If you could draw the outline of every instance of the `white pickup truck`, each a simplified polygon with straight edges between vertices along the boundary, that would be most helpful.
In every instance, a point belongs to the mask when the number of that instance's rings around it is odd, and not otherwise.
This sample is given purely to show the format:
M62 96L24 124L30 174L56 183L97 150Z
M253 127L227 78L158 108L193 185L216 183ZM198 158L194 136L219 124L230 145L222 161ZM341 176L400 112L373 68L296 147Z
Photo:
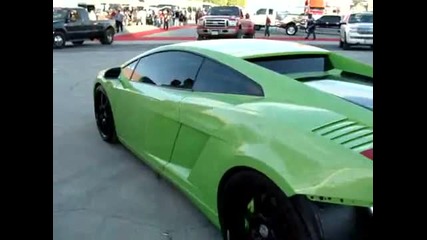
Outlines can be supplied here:
M277 11L271 8L262 8L258 9L252 18L255 26L255 30L259 30L263 27L265 27L266 18L269 17L271 21L271 25L285 29L286 35L295 35L300 27L304 22L305 17L304 14L295 14L285 11Z
M345 17L341 23L340 30L340 41L339 46L344 49L348 49L352 46L362 45L369 46L373 49L373 12L366 12L362 13L353 13Z

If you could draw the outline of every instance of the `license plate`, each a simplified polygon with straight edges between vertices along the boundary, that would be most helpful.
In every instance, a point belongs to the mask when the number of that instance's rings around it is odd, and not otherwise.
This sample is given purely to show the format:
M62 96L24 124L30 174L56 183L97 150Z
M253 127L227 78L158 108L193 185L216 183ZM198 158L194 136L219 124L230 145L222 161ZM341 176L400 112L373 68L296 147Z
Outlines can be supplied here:
M220 33L217 31L213 31L212 30L211 35L218 35Z

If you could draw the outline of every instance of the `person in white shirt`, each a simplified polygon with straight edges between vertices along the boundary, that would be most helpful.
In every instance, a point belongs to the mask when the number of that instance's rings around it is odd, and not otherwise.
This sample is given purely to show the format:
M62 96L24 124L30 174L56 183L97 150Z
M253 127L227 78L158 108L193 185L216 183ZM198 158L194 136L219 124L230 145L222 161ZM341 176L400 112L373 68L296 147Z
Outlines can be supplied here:
M122 32L123 32L123 22L125 17L123 13L119 10L118 10L114 18L115 18L115 21L117 33Z
M92 21L96 21L97 19L97 17L94 11L92 10L91 10L88 15L89 15L89 19Z

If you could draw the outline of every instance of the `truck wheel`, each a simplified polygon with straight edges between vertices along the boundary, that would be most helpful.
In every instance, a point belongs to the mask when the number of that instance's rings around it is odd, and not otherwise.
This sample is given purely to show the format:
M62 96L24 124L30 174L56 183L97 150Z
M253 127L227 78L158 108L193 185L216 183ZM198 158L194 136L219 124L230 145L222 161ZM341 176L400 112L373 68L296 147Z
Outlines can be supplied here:
M242 30L239 30L236 36L236 38L240 39L243 38L244 38L244 33L243 35Z
M53 35L53 46L54 48L58 48L59 49L64 47L66 42L65 35L64 33L60 32L55 32Z
M85 42L83 41L73 41L73 43L72 41L73 45L79 46L83 44Z
M349 50L351 46L351 45L347 43L346 36L347 35L344 35L343 48L345 50Z
M285 30L286 34L292 36L296 34L298 29L297 28L295 24L290 24L288 25L287 25Z
M114 35L115 33L113 29L112 28L108 28L105 32L103 37L100 40L101 44L105 45L109 45L113 43L114 39Z
M261 26L259 25L255 25L254 28L257 32L258 31L261 29Z
M198 41L202 40L206 39L205 38L199 35L198 35L197 39Z

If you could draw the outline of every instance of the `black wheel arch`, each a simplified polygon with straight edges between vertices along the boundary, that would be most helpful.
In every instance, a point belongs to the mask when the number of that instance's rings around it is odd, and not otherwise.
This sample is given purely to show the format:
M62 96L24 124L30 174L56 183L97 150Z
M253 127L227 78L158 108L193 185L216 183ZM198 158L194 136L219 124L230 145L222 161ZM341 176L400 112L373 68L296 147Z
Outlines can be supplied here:
M66 30L62 28L58 28L60 29L54 29L54 32L57 33L62 33L64 36L66 41L67 40L68 42L69 38L68 40L68 35Z
M250 167L244 166L236 166L226 171L224 175L222 177L219 183L217 191L217 211L218 209L220 224L223 220L221 218L220 213L223 208L224 208L225 192L225 187L226 185L233 176L241 172L254 172L258 174L260 174L266 177L263 173L256 170Z
M343 239L343 236L348 236L349 232L358 231L353 236L357 235L356 239L370 239L372 228L372 217L369 217L368 210L367 208L347 205L340 205L324 202L315 201L307 195L297 195L289 196L285 193L283 193L289 200L299 213L300 217L309 221L305 227L310 232L317 232L319 237L321 236L329 240L339 240ZM274 184L274 182L263 173L255 169L244 166L237 166L226 171L219 183L217 193L217 199L218 217L221 228L225 225L226 205L227 198L226 193L226 187L231 178L237 174L244 172L248 172L256 174L266 178ZM339 229L335 226L336 219L344 220L348 220L350 217L353 224L349 225L339 225L343 229ZM321 225L322 229L318 229L314 226L309 224L318 221ZM317 208L323 209L322 214L312 214L314 213L313 209L319 209ZM354 231L350 228L354 226Z

